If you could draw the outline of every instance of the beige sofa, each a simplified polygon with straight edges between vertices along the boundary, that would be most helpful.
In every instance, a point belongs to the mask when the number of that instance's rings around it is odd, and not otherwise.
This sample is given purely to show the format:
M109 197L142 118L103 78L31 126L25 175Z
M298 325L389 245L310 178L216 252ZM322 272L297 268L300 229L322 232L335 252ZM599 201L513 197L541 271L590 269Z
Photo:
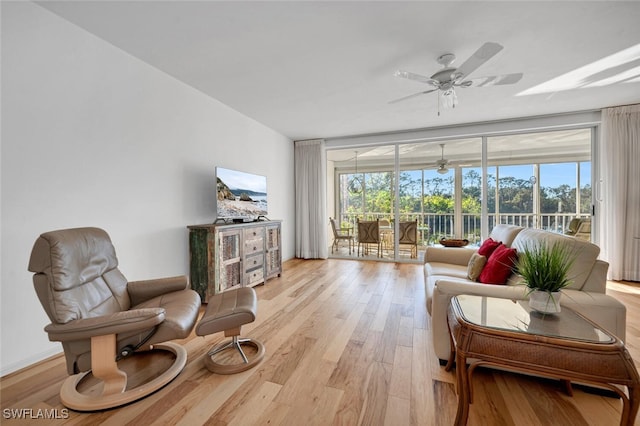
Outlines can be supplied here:
M598 259L599 247L587 241L542 230L505 225L497 225L492 231L490 237L520 251L532 243L544 241L551 243L563 242L572 246L578 254L570 271L573 283L562 291L561 306L567 306L582 314L625 341L626 307L620 302L606 294L606 277L608 263ZM527 288L522 284L521 277L514 274L505 285L485 284L469 280L467 276L467 265L472 255L477 250L466 248L427 247L424 258L424 271L427 309L431 317L433 344L438 359L447 360L450 354L450 343L447 324L447 310L452 296L463 294L470 294L519 300L527 298Z

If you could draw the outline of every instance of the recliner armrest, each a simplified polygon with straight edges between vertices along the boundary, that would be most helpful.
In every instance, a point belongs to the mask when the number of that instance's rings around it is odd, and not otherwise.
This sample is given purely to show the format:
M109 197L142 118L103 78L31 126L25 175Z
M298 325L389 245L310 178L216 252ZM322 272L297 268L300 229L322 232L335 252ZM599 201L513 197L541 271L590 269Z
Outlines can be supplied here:
M95 336L143 331L161 323L165 318L165 309L161 308L144 308L118 312L112 314L96 317L74 320L64 324L50 324L44 327L51 341L71 341L89 339Z
M173 277L128 282L127 288L131 301L131 305L135 306L143 302L164 294L187 289L189 286L188 278L185 276L177 276Z

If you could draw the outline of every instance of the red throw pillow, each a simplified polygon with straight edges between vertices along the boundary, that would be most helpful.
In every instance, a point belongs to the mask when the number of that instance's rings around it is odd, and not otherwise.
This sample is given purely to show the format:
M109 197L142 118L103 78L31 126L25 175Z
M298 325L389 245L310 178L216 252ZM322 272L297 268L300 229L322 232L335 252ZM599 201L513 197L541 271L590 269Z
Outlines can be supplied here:
M498 241L496 241L489 237L489 238L484 241L480 247L477 252L480 255L485 256L488 260L490 257L497 247L501 245L502 243Z
M500 245L493 253L482 270L478 280L482 283L493 284L505 284L511 274L517 258L516 249L507 247L504 245Z

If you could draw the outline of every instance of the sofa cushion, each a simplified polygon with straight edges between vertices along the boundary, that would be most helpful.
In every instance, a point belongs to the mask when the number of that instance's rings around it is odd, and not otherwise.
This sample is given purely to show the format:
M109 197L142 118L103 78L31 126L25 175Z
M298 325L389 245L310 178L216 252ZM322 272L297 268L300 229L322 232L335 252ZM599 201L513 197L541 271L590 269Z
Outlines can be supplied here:
M516 237L524 228L515 225L497 224L491 231L490 236L493 240L501 242L508 247L511 247L513 242Z
M480 253L474 253L471 258L468 264L467 271L467 278L473 281L477 281L479 277L481 272L487 261L487 257L479 254Z
M485 256L488 260L492 254L498 246L502 244L500 241L496 241L490 237L484 241L480 247L477 252L480 255Z
M550 245L560 243L568 246L570 251L576 256L568 274L572 282L567 288L580 290L584 286L585 282L590 275L593 269L600 251L599 247L587 241L559 234L537 229L527 228L519 233L513 243L513 247L519 251L523 251L528 247L539 245L543 243Z
M511 275L517 256L516 249L500 244L489 258L479 277L479 281L482 283L491 284L505 284Z

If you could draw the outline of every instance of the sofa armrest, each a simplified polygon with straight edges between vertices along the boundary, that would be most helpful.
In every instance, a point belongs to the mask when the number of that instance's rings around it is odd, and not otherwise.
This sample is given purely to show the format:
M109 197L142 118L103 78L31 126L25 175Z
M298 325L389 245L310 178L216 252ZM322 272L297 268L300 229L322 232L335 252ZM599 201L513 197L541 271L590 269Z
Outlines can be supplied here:
M131 305L134 306L158 296L172 292L186 290L189 286L188 278L185 276L177 276L174 277L128 282L127 288L131 301Z
M581 289L582 291L598 293L606 293L606 289L607 275L609 265L607 262L600 260L596 260L594 265L589 276L585 281L584 285Z
M64 324L49 324L45 328L50 340L63 342L90 339L91 337L128 332L137 332L152 328L164 321L165 315L165 309L161 308L146 308L117 312L112 314L89 318L74 320Z
M477 250L468 248L450 247L442 247L428 246L425 251L424 259L424 263L433 262L447 263L461 265L467 265L471 257Z
M613 297L605 294L574 290L565 289L560 300L561 306L566 306L583 315L619 338L624 341L626 337L626 306L622 303Z
M442 360L448 360L450 353L450 344L447 320L448 309L451 297L462 294L467 294L516 300L527 299L527 287L519 285L498 285L478 283L470 281L441 279L437 280L433 293L431 312L433 348L438 358Z
M517 300L527 299L528 293L527 287L523 285L505 285L487 284L472 282L464 282L452 280L441 279L437 281L437 289L442 293L452 296L464 294L502 298Z

